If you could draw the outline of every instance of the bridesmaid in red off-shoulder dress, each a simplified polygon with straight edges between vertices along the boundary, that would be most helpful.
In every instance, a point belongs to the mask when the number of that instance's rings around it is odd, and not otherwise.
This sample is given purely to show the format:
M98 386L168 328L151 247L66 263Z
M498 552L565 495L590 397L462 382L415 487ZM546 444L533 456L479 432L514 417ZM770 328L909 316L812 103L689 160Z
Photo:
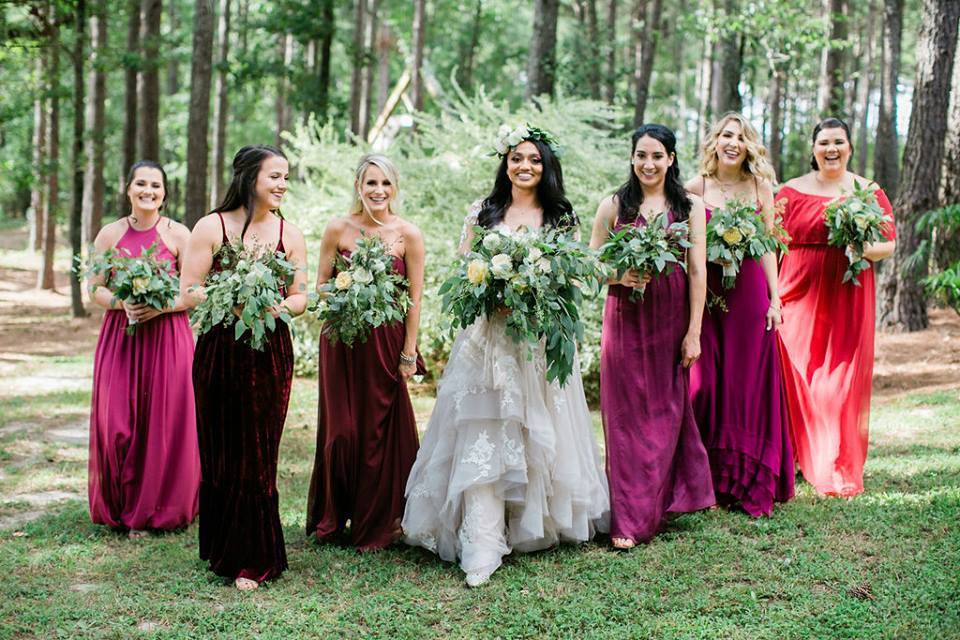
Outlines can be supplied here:
M789 253L783 258L779 279L784 321L780 329L784 381L795 453L804 477L821 495L853 496L863 491L863 468L866 459L874 351L875 291L874 269L859 274L860 286L841 282L849 263L843 249L828 245L824 209L831 200L851 191L855 183L868 185L869 181L846 170L852 151L848 126L841 120L829 117L814 128L812 171L787 183L778 194L778 202L784 206L784 225L791 238ZM885 241L866 247L865 257L874 263L893 254L895 231L891 223ZM893 210L882 188L875 191L879 205L891 215Z
M262 581L278 577L287 566L276 482L279 446L286 416L293 371L293 349L287 325L277 321L275 330L268 333L262 350L254 350L245 340L235 341L233 327L216 326L198 339L193 375L196 397L201 469L199 553L216 574L232 579L239 590L255 589ZM233 159L233 178L222 204L196 224L192 233L181 284L184 297L194 307L203 295L201 285L211 269L220 269L220 249L229 240L281 251L298 269L281 305L292 317L302 313L306 305L305 242L299 229L279 216L279 208L287 187L288 161L279 149L264 145L243 147Z
M424 242L419 228L395 214L394 207L399 188L397 171L389 158L373 153L362 158L356 172L355 201L349 216L333 219L324 230L317 287L334 277L335 254L349 255L361 233L379 235L392 252L394 269L409 280L412 305L405 321L375 328L365 342L348 346L330 341L325 334L320 337L319 406L316 458L308 497L307 534L322 542L344 531L349 520L349 543L362 551L380 549L398 539L405 505L404 490L418 450L416 423L405 381L418 371L417 338L424 273Z
M147 529L172 529L188 525L196 516L200 466L198 457L193 388L190 377L194 349L193 338L183 304L178 296L170 309L159 310L114 299L102 277L91 279L92 299L106 309L95 356L91 413L88 494L92 522L128 531L130 539L142 537ZM95 239L95 250L101 253L113 247L135 257L156 243L156 258L168 261L171 273L175 273L190 233L185 226L160 215L166 189L166 177L161 165L143 160L130 167L126 191L131 207L131 214L105 226ZM135 334L126 336L128 318L138 321Z

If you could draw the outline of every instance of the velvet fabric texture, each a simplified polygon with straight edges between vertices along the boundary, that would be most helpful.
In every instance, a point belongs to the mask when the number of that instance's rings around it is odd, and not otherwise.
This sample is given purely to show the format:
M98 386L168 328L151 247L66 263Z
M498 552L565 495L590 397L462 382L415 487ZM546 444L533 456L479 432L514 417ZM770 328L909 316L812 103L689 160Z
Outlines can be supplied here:
M630 301L631 288L610 284L604 310L601 350L601 404L606 444L606 463L609 480L611 508L610 535L640 542L651 540L662 527L668 513L689 512L707 508L715 503L708 458L695 422L689 396L689 373L681 364L681 345L690 320L686 272L677 267L668 275L655 276L647 285L642 299ZM634 224L647 224L641 215Z
M197 514L200 474L193 390L190 379L194 350L193 338L186 312L163 314L137 326L135 335L126 335L127 317L124 311L110 310L104 316L95 354L91 408L88 474L88 495L90 515L93 522L121 529L173 529L188 525ZM175 272L177 261L154 228L140 232L130 226L115 246L137 256L154 242L158 244L157 259L169 261L171 272Z
M349 543L362 551L384 548L397 538L405 504L404 492L408 476L417 454L418 439L416 422L406 383L397 371L406 333L404 322L374 328L365 342L355 342L351 348L321 334L319 352L319 397L317 445L307 507L307 534L323 541L343 532L349 519ZM398 274L405 275L406 267L402 258L395 256L393 267ZM418 357L418 369L423 372L422 362Z

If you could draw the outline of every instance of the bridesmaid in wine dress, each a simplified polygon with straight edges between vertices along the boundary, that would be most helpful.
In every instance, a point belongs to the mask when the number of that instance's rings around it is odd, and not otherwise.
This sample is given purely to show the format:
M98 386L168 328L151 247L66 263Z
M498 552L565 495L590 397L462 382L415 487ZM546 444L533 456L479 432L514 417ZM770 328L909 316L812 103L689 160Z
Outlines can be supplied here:
M721 301L705 310L701 340L702 356L691 369L691 393L697 422L710 458L714 487L719 503L739 506L751 516L771 515L774 502L785 502L794 495L793 457L784 402L776 330L781 322L780 302L778 293L776 255L768 252L761 260L748 259L743 262L732 289L723 289L721 264L708 264L708 298ZM756 130L738 113L727 113L712 128L702 145L700 175L687 183L687 190L703 197L708 222L713 208L726 206L729 201L754 202L769 230L774 225L772 182L776 179Z
M355 199L349 215L330 220L323 236L317 288L335 276L334 261L338 253L348 258L360 234L380 236L393 256L394 271L408 278L412 304L405 321L374 328L364 343L357 342L349 347L320 335L319 410L316 454L308 500L307 533L321 542L343 532L349 520L348 541L360 551L380 549L400 538L400 521L405 507L404 488L418 449L416 422L405 382L418 371L417 339L424 274L424 242L419 228L396 213L400 177L393 163L383 155L373 154L362 157L355 174Z
M663 211L671 221L688 221L692 246L686 254L687 273L677 267L670 273L651 278L649 273L626 272L620 280L610 283L603 319L600 372L601 408L604 425L611 506L610 535L614 548L627 549L653 538L661 529L668 513L682 513L708 508L715 503L708 458L697 429L689 397L688 369L700 356L700 334L705 292L705 224L703 203L699 197L688 195L679 179L674 133L662 125L646 124L633 133L631 169L626 184L599 205L590 243L596 249L608 239L611 229L630 224L647 224ZM643 297L633 302L630 296L634 289L643 289Z
M804 478L821 494L851 497L863 491L863 467L866 460L874 349L875 295L874 269L868 269L858 276L861 286L841 282L849 263L843 249L828 245L823 211L830 201L851 191L854 184L871 185L882 208L892 216L892 208L883 190L864 178L846 170L853 151L847 125L837 118L827 118L814 128L812 171L788 182L777 195L784 204L784 226L791 237L790 250L782 261L779 279L784 321L780 331L785 387L794 447ZM895 247L895 228L890 224L884 241L867 246L863 257L872 262L891 256Z
M106 309L95 354L91 413L88 488L91 521L127 531L131 538L142 537L147 529L168 530L188 525L196 516L200 466L198 457L193 388L190 379L194 348L193 339L183 302L178 296L170 308L160 310L115 299L101 276L90 281L92 300ZM190 234L186 227L160 215L166 191L166 174L158 164L142 160L131 167L127 180L126 192L131 208L129 215L105 226L96 237L94 247L98 253L114 248L135 257L154 244L156 258L168 261L171 273L176 273ZM124 332L132 320L138 325L133 336Z
M193 375L196 397L202 476L200 495L200 556L216 574L232 579L239 590L255 589L262 581L278 577L287 566L276 484L279 445L286 415L293 372L293 352L288 325L279 321L258 352L243 340L235 341L233 327L216 326L198 339ZM306 247L301 231L281 217L279 208L287 188L289 165L281 150L263 144L241 148L233 159L233 177L222 203L198 222L192 232L181 287L191 307L203 297L202 283L210 271L220 269L221 249L229 242L282 252L298 269L281 305L292 317L302 313L306 305ZM281 309L270 311L277 317Z

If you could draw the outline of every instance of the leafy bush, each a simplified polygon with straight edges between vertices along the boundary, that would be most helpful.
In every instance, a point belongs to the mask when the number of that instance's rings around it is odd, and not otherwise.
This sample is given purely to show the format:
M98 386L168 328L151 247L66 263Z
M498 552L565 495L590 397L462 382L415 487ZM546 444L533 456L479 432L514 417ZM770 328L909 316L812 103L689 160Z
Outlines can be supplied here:
M928 212L919 218L916 224L917 230L921 232L932 232L939 241L935 242L925 239L921 242L916 252L911 256L907 266L913 268L929 260L932 273L921 281L929 297L951 308L960 315L960 252L957 248L956 240L950 241L960 235L960 202Z

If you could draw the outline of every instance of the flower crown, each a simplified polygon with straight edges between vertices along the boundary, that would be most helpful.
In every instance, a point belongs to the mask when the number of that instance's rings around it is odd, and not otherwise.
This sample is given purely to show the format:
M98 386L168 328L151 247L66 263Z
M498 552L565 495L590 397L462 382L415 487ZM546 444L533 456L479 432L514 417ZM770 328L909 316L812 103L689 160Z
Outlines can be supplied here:
M499 128L494 144L495 154L501 157L505 156L511 148L515 147L525 140L537 140L547 144L553 153L558 156L562 153L557 139L547 131L526 123L515 128L511 129L510 125L504 124Z

